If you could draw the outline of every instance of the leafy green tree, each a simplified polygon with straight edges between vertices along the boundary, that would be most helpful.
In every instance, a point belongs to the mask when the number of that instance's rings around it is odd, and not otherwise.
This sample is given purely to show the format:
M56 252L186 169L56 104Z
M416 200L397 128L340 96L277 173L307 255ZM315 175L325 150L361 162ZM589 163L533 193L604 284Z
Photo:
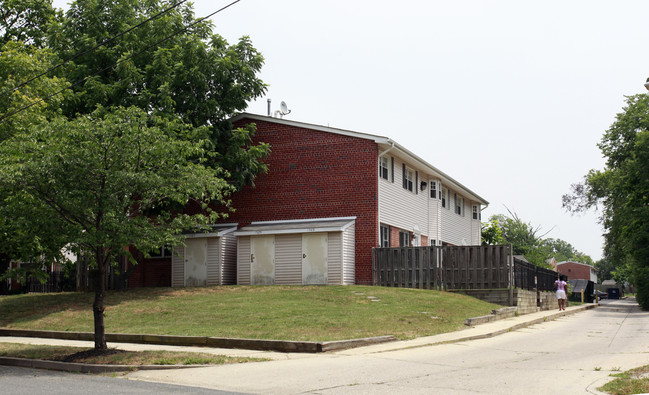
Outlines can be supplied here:
M592 265L593 261L589 256L578 251L569 243L560 239L543 238L549 232L541 233L541 227L535 227L530 223L525 222L514 213L509 211L510 217L503 214L494 215L489 218L489 222L483 224L482 230L483 244L512 244L514 255L524 255L528 261L538 266L550 268L549 260L553 257L558 261L571 260Z
M44 27L49 23L55 14L51 0L0 0L0 47L8 42L22 42L29 45L42 46L44 43Z
M205 165L209 156L204 140L176 140L175 135L188 128L184 124L148 114L136 107L108 109L100 107L91 114L70 121L58 119L15 135L0 144L0 185L12 194L1 208L0 217L20 212L27 232L37 223L49 230L56 229L61 241L71 244L76 249L93 252L93 263L98 270L93 308L95 327L95 349L106 349L104 322L104 278L107 268L116 257L126 253L125 246L132 245L143 251L165 244L176 245L183 242L178 236L182 231L202 226L218 218L218 213L189 215L157 210L159 206L177 205L181 207L193 200L206 208L208 202L217 201L227 205L226 195L232 190L224 179L227 173ZM149 210L157 212L156 216L142 215Z
M65 60L104 42L97 50L78 57L62 71L70 82L87 80L73 88L74 93L68 97L62 106L64 114L71 118L79 114L88 114L98 106L136 106L153 115L181 121L200 129L209 142L208 148L215 154L210 157L210 165L224 168L231 173L229 181L238 188L254 182L255 175L266 170L263 158L270 152L267 144L251 145L254 127L234 130L227 119L246 108L248 103L264 94L267 86L256 76L263 64L263 56L253 47L249 37L243 37L234 46L212 31L212 22L196 20L191 6L186 3L113 40L109 39L169 7L177 1L153 0L129 0L117 2L102 0L78 0L72 3L65 17L50 29L49 35L52 48Z
M617 269L609 260L605 259L601 259L594 263L594 265L598 278L598 280L600 283L605 280L613 279L613 272Z
M539 235L540 229L539 227L534 228L530 223L526 223L515 214L510 212L511 217L500 214L490 217L490 221L497 223L501 230L502 239L508 244L512 244L513 251L514 255L524 255L529 262L539 266L547 267L546 260L550 257L542 244L542 237Z
M17 41L9 41L0 46L0 142L18 133L24 133L39 125L61 116L60 105L63 99L62 95L52 95L68 86L65 80L57 77L44 76L31 82L27 89L15 89L23 82L50 69L57 60L56 56L46 48L40 48ZM11 259L37 264L42 261L54 261L62 259L60 247L59 233L54 229L49 229L41 223L34 223L32 229L26 229L18 212L10 212L6 215L0 216L0 275L6 270ZM10 191L6 191L0 184L0 206L8 205L13 197ZM18 277L22 280L28 274L39 274L38 270L30 273L22 271ZM40 100L50 96L47 101Z
M557 262L566 261L575 261L593 266L594 263L591 257L578 251L569 243L563 240L559 239L548 238L543 240L542 243L545 247L549 249L549 253Z
M649 165L649 95L628 96L622 113L617 114L615 121L605 133L599 145L603 155L607 158L604 170L591 170L585 177L583 182L572 186L572 192L563 196L563 204L566 209L573 212L583 211L592 207L602 207L600 218L605 230L605 258L621 270L628 264L631 279L636 285L638 300L643 309L649 309Z
M20 42L11 41L0 47L0 141L10 136L18 130L27 130L33 126L62 115L60 108L65 95L55 95L69 85L65 79L58 77L44 76L33 81L27 87L15 89L22 83L36 75L44 73L57 62L57 57L49 50L27 46Z
M481 232L482 245L501 245L507 243L503 237L503 231L500 225L499 218L492 216L488 222L482 223Z

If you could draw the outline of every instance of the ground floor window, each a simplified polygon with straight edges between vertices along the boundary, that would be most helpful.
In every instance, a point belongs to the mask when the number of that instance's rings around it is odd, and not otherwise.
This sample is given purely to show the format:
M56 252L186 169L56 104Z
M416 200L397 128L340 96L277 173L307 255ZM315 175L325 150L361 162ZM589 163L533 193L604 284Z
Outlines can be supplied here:
M385 225L381 225L380 228L380 247L390 247L390 234L389 227Z
M399 234L399 246L402 247L408 247L410 244L410 235L409 233L404 231L400 231Z

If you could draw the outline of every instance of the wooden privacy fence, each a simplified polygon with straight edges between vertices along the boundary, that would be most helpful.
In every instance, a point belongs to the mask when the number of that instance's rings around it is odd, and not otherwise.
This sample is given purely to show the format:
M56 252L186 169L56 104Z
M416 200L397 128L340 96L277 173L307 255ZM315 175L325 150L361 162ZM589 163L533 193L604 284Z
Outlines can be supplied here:
M445 290L488 289L513 288L513 265L510 245L502 246L438 246L383 248L373 248L372 258L373 278L373 284L382 286Z

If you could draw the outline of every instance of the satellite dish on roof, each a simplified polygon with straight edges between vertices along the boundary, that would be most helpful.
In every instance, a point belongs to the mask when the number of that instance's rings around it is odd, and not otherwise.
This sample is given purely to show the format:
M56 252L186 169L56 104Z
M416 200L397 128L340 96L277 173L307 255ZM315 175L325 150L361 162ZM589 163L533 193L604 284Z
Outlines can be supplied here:
M280 107L282 115L287 115L292 111L288 109L287 105L283 100L280 105Z
M287 105L283 100L280 105L280 110L275 111L274 116L276 117L283 118L284 115L287 115L292 111L288 109Z

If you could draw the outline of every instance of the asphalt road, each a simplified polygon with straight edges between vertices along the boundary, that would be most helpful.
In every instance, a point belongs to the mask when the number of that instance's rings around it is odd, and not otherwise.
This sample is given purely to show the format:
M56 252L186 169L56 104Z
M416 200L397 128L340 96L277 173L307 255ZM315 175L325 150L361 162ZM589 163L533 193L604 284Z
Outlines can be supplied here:
M198 386L227 391L261 394L394 394L398 393L419 394L579 394L598 393L596 388L611 379L609 374L649 364L649 313L641 311L634 299L618 301L603 301L600 307L489 338L455 343L390 350L390 345L349 350L337 353L319 354L304 358L170 371L142 371L126 374L127 379Z
M190 394L203 395L232 394L232 392L215 391L215 390L159 383L151 383L127 380L120 380L113 377L78 374L14 367L0 366L0 393L7 395L43 394L52 395L60 394L75 395L97 394L102 395L130 394L139 395Z

